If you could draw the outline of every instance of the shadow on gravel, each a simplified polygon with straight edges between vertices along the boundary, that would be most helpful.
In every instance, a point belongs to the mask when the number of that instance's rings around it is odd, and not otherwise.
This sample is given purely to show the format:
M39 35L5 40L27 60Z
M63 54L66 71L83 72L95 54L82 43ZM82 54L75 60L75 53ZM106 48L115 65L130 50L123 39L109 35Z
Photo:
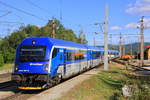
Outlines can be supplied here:
M150 75L150 70L143 68L137 68L132 71L133 72L143 75Z
M145 68L141 68L137 66L130 64L127 65L133 66L131 67L135 69L131 71L133 72L144 75L150 75L150 70ZM112 61L120 64L125 65L127 64L124 62L122 62L117 60L114 60ZM150 67L150 65L146 65L143 67Z
M11 75L11 73L6 73L4 74L0 74L0 78L4 78L12 76Z
M7 92L7 91L16 93L19 92L19 88L18 90L17 87L14 85L16 84L11 81L7 81L5 82L0 83L0 92L5 92L3 91Z
M150 67L150 65L145 65L145 67Z
M12 84L14 82L10 81L5 81L7 82L2 82L0 83L0 87L5 85L8 84Z
M23 90L22 89L21 94L36 94L41 92L45 90Z
M11 86L13 87L8 87L1 89L0 88L0 92L12 92L16 94L16 93L20 93L21 91L21 94L36 94L46 90L47 89L43 90L21 90L16 87L17 86Z

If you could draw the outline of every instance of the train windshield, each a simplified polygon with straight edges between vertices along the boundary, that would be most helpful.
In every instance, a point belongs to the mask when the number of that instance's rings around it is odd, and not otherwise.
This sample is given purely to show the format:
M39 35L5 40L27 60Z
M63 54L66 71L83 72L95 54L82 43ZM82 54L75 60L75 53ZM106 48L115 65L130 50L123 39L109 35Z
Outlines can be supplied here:
M23 62L43 62L45 57L46 51L46 46L38 45L34 45L36 46L30 45L31 46L25 45L27 46L22 46L20 50L20 61Z

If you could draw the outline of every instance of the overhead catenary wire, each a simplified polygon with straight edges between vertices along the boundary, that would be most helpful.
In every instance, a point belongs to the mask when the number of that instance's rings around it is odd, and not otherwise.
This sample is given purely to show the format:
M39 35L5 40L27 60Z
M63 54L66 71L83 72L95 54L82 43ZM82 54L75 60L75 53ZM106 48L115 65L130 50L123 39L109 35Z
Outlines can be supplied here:
M38 16L23 10L15 7L4 2L0 1L0 4L5 6L16 10L25 14L36 18L43 21L47 21L47 20Z
M63 18L62 5L62 0L59 1L60 5L60 19L62 23Z
M6 16L11 13L13 12L9 11L4 11L2 12L7 12L2 15L0 15L0 17L2 17Z
M41 10L42 11L43 11L48 14L49 14L53 13L48 11L50 10L46 10L45 8L39 6L30 0L25 0L27 3ZM59 1L60 5L60 20L62 23L63 18L62 7L62 0Z
M47 10L41 7L34 3L30 0L25 0L27 3L41 10L42 11L47 12L45 13L49 14L52 13Z
M22 17L14 13L12 12L14 11L4 10L0 10L0 12L4 12L4 14L0 15L0 17L4 17L8 15L13 13L13 15L14 15L21 20L24 19Z
M9 24L16 24L25 25L25 23L21 22L14 22L4 21L0 21L0 24L4 23Z

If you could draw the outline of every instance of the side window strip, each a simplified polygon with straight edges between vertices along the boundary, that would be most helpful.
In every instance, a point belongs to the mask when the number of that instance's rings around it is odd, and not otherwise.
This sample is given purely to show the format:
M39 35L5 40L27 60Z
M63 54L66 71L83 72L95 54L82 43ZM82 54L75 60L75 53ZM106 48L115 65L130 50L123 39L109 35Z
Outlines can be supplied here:
M55 58L57 56L58 52L59 49L57 48L55 48L53 49L52 58Z

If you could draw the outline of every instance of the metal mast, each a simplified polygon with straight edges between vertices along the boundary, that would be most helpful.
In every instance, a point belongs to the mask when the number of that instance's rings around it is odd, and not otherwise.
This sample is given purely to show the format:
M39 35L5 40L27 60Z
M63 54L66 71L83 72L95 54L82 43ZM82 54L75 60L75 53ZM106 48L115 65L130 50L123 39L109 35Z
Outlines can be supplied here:
M105 23L104 30L104 70L107 71L108 71L108 5L105 5L106 14L105 17L105 22L104 25Z

